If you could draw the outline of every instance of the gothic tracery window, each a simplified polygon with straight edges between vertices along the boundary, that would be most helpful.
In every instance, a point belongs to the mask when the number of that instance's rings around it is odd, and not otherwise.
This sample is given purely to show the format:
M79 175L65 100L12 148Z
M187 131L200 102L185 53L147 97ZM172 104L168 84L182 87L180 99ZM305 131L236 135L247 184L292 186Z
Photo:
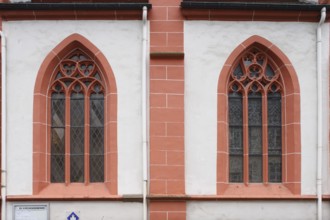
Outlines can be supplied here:
M236 182L255 183L266 182L282 182L282 108L283 80L279 71L274 71L274 63L268 55L256 47L252 47L244 53L235 65L230 75L228 90L228 106L229 138L229 182Z
M51 160L50 159L51 172L50 177L52 182L82 182L86 183L91 182L104 182L104 98L105 90L99 68L93 60L81 50L76 49L62 60L55 70L50 89L51 103L50 107L51 109Z

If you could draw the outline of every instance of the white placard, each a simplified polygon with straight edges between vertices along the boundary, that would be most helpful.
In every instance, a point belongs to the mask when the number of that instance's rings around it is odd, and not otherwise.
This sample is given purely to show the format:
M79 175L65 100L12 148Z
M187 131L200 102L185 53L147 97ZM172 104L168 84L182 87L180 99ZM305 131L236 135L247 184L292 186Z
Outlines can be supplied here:
M14 205L13 210L14 208L14 220L48 220L48 205L38 205L40 204L32 205L23 205L19 204L21 205Z

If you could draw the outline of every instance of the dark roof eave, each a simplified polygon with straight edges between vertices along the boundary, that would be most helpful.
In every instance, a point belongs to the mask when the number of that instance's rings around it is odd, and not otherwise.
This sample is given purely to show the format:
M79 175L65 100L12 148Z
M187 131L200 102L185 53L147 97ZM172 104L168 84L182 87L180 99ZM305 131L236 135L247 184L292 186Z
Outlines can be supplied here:
M327 10L330 9L330 5L314 4L302 4L280 3L251 3L231 2L233 3L227 2L200 2L188 1L185 1L181 2L181 8L186 9L220 9L243 10L274 10L297 11L318 11L322 9L325 6Z
M145 5L148 9L152 9L152 5L148 3L0 3L0 10L141 10Z

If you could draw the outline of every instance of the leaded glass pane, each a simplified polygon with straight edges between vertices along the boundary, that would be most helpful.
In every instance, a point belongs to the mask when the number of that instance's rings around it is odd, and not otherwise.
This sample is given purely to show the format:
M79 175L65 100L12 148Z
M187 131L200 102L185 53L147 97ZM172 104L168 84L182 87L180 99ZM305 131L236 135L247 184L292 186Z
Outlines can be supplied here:
M71 154L70 157L70 181L73 182L84 182L84 155L77 155Z
M104 103L103 99L94 99L93 95L92 97L91 95L90 106L90 122L91 126L103 126L104 120Z
M60 155L52 153L51 158L51 182L56 183L60 183L64 182L65 178L65 158L64 154L60 154Z
M249 126L249 154L252 155L258 155L262 154L262 127L260 126L254 126L256 127Z
M229 153L231 154L238 155L236 154L242 155L243 153L243 129L241 125L240 127L238 126L236 127L230 126L229 133L230 137L229 138L230 142L229 143Z
M282 141L282 137L281 132L282 132L281 127L273 127L269 126L268 129L268 154L271 155L279 155L281 154L282 144L281 146Z
M248 120L249 126L261 126L262 124L262 97L260 93L256 92L253 92L248 95Z
M268 96L268 124L272 126L281 126L281 97L279 93L269 93Z
M243 121L242 110L242 95L239 93L235 92L229 94L229 122L230 126L242 126Z
M51 100L51 182L64 182L65 176L65 159L64 161L65 155L65 97L63 93L53 93Z
M62 128L52 128L51 131L51 152L55 154L63 154L64 156L65 150L65 129L64 127Z
M261 94L256 92L251 92L248 97L248 113L249 131L248 129L249 137L249 182L262 182L262 125L262 98Z
M273 70L270 66L271 65L267 65L266 70L266 76L271 79L271 78L275 76L275 74Z
M264 177L263 160L267 158L263 154L268 155L268 178L269 182L280 182L282 174L281 172L282 160L282 115L281 111L282 107L281 98L282 78L276 73L272 67L272 63L267 54L256 47L251 47L240 58L238 63L232 71L229 81L228 94L228 120L229 168L229 178L231 182L243 182L243 176L249 175L249 182L262 182ZM249 161L248 168L243 167L243 159ZM243 104L247 103L246 109L243 109ZM243 124L243 115L248 117L244 119L244 127ZM265 147L268 152L262 152ZM263 105L267 102L267 109ZM263 114L268 117L263 119ZM245 91L249 92L245 97ZM269 94L264 94L267 90ZM244 92L244 96L239 93ZM248 173L243 172L248 169ZM267 111L266 114L263 110ZM263 132L267 130L267 133ZM262 145L267 144L267 146Z
M269 93L268 96L268 154L269 155L268 162L268 176L269 182L282 182L282 135L281 116L282 118L281 109L281 94L277 92L273 93Z
M234 72L234 76L238 79L239 79L243 76L243 72L240 64L237 64L239 65L235 68Z
M104 152L104 146L103 142L104 138L104 128L102 127L91 127L90 130L90 154L103 154Z
M103 182L104 180L104 155L91 155L90 158L90 182Z
M230 166L229 173L229 181L232 182L243 182L243 155L241 156L230 156L229 161L229 168Z
M282 182L282 159L281 155L277 156L269 156L268 161L269 165L269 170L268 174L269 182Z
M104 182L104 98L103 94L91 94L90 101L90 182ZM96 90L100 91L98 88Z
M51 109L52 119L52 126L55 127L63 127L65 122L65 98L63 93L59 93L61 94L53 94L52 97L52 105Z
M253 182L251 183L258 182L262 182L262 156L253 156L249 155L249 182Z
M79 93L74 93L71 95L70 106L70 114L71 126L84 126L84 95Z
M84 127L71 127L70 132L70 150L71 154L83 154L84 152Z
M234 92L229 94L229 152L230 156L229 161L229 176L230 182L242 182L243 180L243 127L242 96L240 93Z
M79 93L72 93L70 101L70 121L71 125L70 130L70 178L71 182L84 182L84 148L85 150L84 141L85 118L84 113L84 95Z

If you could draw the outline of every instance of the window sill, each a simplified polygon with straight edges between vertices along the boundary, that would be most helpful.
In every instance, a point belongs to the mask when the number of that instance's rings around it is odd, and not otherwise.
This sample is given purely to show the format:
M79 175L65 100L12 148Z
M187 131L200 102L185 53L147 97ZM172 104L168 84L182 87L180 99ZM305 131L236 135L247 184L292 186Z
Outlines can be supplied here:
M294 196L298 195L294 193L284 184L280 183L271 183L267 184L259 183L252 183L248 184L240 183L235 183L233 184L220 184L223 186L218 187L218 195L222 195L228 197L237 197L235 198L249 197L253 198L258 197L263 197L261 198L270 197L281 197Z
M51 184L47 184L39 193L35 194L35 196L44 197L65 198L96 198L113 197L117 195L115 195L110 193L109 189L105 183L92 183L88 184L82 183L73 183L69 184L61 183L53 183Z

